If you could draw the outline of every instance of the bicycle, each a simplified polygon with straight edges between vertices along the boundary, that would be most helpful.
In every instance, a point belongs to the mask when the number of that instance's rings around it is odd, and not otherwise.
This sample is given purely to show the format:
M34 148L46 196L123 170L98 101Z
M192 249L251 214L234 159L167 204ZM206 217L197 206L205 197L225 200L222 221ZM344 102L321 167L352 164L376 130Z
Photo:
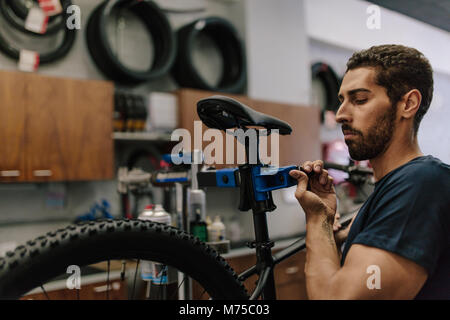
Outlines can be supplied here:
M211 299L276 299L274 268L277 264L305 248L305 239L299 239L286 248L272 255L273 242L269 238L266 214L276 209L272 196L272 191L296 185L296 181L289 176L289 171L299 166L292 166L275 168L262 164L259 159L253 164L248 161L250 142L244 140L247 159L246 163L236 168L204 171L197 173L199 186L238 187L240 191L239 211L252 211L255 235L255 240L249 246L255 249L257 261L255 265L238 275L216 251L190 234L174 227L148 221L127 219L92 221L88 223L72 225L29 241L6 254L5 258L0 258L0 297L4 299L16 299L39 287L48 298L44 285L59 275L67 275L66 271L68 266L74 265L82 267L105 261L108 267L105 298L109 297L111 260L135 261L134 278L133 291L135 290L139 261L149 260L178 270L199 283ZM290 134L292 130L289 124L276 118L257 112L235 100L219 95L198 101L197 110L200 118L208 127L223 130L239 127L245 131L251 126L263 127L269 131L276 129L282 135ZM255 290L249 294L242 283L246 279L257 273L259 277ZM370 169L361 171L358 167L334 166L335 168L365 177L370 176ZM178 292L182 283L177 283L172 299L183 295ZM124 267L122 263L121 280L124 281ZM351 216L340 224L350 223ZM76 297L80 299L80 292L77 288Z

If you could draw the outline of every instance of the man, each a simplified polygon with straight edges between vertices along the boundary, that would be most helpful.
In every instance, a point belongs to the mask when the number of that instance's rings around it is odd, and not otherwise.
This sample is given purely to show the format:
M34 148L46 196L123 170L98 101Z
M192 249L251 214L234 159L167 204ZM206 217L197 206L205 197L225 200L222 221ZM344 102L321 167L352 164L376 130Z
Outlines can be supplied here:
M427 59L418 50L398 45L381 45L353 54L347 64L347 69L339 93L340 106L335 119L340 123L350 155L355 160L369 160L374 171L375 189L352 221L351 227L344 230L333 230L336 211L336 197L331 178L323 167L323 161L307 161L301 165L306 172L314 172L310 182L305 172L294 170L289 173L299 181L295 196L306 213L306 261L305 268L307 292L310 299L450 299L450 166L430 155L423 155L418 145L417 134L420 122L430 105L433 91L432 69ZM341 254L339 241L346 238L346 242ZM306 191L309 182L312 191Z

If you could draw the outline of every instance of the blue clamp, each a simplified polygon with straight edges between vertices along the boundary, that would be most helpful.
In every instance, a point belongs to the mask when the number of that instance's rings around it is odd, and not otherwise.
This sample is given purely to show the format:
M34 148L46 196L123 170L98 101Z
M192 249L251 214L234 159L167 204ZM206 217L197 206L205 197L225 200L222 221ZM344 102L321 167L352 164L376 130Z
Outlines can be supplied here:
M297 166L278 167L266 166L268 167L258 166L253 168L252 173L254 190L256 201L263 201L269 199L269 192L274 190L291 187L292 186L297 185L297 181L288 174L292 170L298 170Z
M222 169L216 170L216 182L218 187L226 187L233 188L237 187L236 181L235 174L239 169L237 168L232 168L228 169Z

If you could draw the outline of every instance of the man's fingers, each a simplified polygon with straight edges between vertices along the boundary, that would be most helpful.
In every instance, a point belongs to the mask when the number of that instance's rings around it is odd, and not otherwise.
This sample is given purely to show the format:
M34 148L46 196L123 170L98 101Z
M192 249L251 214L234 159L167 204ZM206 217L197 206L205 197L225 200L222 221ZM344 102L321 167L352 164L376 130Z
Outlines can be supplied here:
M311 161L308 161L304 162L301 166L307 173L311 172L313 169L313 163Z
M331 190L333 186L333 177L329 176L328 175L326 186L325 184L325 189L327 190Z
M328 181L328 171L324 169L323 168L322 172L319 177L319 183L322 185L326 185Z
M313 167L315 172L317 173L321 173L323 168L323 161L321 160L317 160L313 162Z
M308 183L308 178L307 174L299 170L291 170L289 173L291 177L292 177L298 181L297 188L296 192L295 193L296 198L299 199L307 189Z
M324 189L328 191L332 189L333 183L333 178L329 175L327 170L322 168L324 165L322 160L317 160L313 161L308 161L304 162L301 166L301 170L310 176L312 183L316 183L316 188L320 184ZM312 178L311 173L314 173L314 178Z

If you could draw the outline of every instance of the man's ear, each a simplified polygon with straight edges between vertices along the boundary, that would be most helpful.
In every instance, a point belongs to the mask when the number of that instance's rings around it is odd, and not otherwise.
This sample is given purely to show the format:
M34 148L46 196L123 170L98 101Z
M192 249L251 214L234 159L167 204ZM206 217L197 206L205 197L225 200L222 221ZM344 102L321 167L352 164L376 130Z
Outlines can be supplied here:
M402 117L409 119L410 118L414 117L417 111L420 106L422 98L420 91L416 89L412 89L403 96L403 99L401 99L400 105L398 110L401 112Z

